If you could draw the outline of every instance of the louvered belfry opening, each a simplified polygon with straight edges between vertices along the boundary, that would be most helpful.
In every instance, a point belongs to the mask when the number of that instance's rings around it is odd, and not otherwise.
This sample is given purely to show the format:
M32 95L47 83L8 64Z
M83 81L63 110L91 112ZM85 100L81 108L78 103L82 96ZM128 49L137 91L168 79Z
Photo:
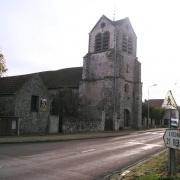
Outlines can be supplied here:
M109 48L110 33L107 31L103 33L98 33L95 37L95 52L99 52L108 50Z
M127 54L132 54L133 50L133 41L131 36L126 36L128 35L123 34L122 41L122 49L123 51L129 53Z

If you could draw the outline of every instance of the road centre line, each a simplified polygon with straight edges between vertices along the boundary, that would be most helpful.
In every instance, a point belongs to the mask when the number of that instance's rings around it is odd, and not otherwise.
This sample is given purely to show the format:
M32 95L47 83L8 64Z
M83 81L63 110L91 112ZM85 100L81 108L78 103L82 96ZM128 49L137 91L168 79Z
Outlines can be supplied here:
M85 150L80 153L85 153L89 152L96 151L96 149L87 149L89 150Z

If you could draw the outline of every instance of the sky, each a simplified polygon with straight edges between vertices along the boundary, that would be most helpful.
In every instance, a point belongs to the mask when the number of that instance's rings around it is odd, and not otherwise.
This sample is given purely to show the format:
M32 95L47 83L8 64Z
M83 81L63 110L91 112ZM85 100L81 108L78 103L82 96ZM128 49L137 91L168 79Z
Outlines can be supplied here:
M148 90L150 99L158 98L164 98L168 90L171 90L178 104L180 105L180 45L180 23L179 19L180 15L180 0L88 0L4 0L0 0L0 51L4 54L8 71L5 75L8 76L24 74L42 71L55 70L64 68L82 66L83 61L83 57L88 51L88 34L102 15L106 15L111 21L115 16L115 21L129 16L132 25L137 36L137 57L141 63L143 90L143 100L148 98ZM157 84L156 87L152 85Z

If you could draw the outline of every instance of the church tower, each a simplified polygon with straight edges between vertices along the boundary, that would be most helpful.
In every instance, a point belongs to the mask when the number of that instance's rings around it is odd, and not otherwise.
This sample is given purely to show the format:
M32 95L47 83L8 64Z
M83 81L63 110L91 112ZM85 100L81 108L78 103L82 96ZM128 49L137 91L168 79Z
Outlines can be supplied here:
M141 76L141 65L137 59L136 54L136 48L137 38L135 33L128 18L116 21L112 21L103 15L96 24L89 34L89 46L88 51L83 60L83 72L79 90L79 94L81 101L81 107L84 117L84 121L89 121L91 124L92 130L118 130L122 128L141 128L142 89Z

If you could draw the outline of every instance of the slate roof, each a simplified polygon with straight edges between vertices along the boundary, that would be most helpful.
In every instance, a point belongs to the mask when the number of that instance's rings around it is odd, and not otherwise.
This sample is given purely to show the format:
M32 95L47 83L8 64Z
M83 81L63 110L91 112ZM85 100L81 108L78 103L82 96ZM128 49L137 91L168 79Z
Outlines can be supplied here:
M69 68L57 70L56 71L52 71L40 72L39 74L47 88L49 89L53 89L63 87L79 87L79 83L81 79L82 75L82 67L77 67L73 68Z
M164 99L150 99L149 102L150 106L152 106L156 108L162 108L162 105L164 101Z
M104 15L101 16L101 17L95 25L90 32L90 34L101 20L103 18L107 19L112 25L120 25L124 23L122 22L124 22L128 19L126 18L120 20L114 21L113 21L108 18Z
M32 77L32 75L22 75L20 76L4 77L0 78L0 94L13 94L19 90L28 79Z
M62 87L74 87L78 88L80 80L81 80L82 72L82 67L75 67L77 68L72 68L62 69L54 71L48 71L30 74L24 75L15 76L5 77L0 78L0 94L13 94L17 92L29 78L36 74L39 74L45 85L48 89L54 89Z

